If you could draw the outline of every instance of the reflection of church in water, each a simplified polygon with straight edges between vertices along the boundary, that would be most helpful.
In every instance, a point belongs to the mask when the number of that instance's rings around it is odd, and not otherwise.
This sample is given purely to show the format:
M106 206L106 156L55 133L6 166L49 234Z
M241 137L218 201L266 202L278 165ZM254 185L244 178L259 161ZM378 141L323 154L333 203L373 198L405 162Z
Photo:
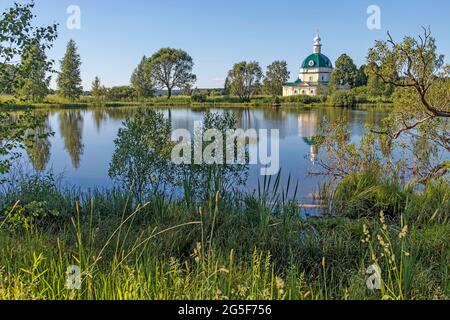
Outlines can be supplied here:
M316 137L318 133L318 117L316 113L307 113L298 115L298 124L299 136L303 138L304 142L311 148L309 154L311 162L314 164L318 161L318 146L316 141Z

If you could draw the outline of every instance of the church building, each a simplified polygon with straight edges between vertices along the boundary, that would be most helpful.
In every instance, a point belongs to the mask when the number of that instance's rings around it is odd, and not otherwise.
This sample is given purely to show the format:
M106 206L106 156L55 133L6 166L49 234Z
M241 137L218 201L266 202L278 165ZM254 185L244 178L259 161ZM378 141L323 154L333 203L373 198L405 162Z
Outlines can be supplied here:
M333 66L329 58L322 53L322 48L321 39L319 35L314 38L313 53L304 60L301 66L298 80L291 83L286 83L283 87L283 96L306 95L313 96L317 96L320 92L321 87L327 86L329 81L330 75L333 70Z

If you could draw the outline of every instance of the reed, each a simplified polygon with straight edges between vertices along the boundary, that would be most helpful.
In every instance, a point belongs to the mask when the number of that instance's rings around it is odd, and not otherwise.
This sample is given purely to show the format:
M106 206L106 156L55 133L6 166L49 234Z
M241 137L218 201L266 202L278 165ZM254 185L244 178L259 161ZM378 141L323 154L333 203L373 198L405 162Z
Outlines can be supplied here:
M143 204L136 203L128 191L118 190L84 192L62 189L48 180L37 179L19 184L17 188L8 189L1 195L3 212L0 225L0 299L257 299L288 299L293 300L336 299L449 299L448 236L450 229L446 213L439 213L427 221L412 208L412 202L406 202L400 217L379 215L374 213L353 220L344 216L302 219L295 203L288 200L299 188L290 182L284 190L280 190L280 177L263 180L255 194L217 193L200 203L166 195L155 195ZM372 291L367 288L367 267L376 262L381 267L383 284L381 290ZM67 268L72 265L81 267L82 290L66 289ZM446 192L432 191L436 186L420 194L431 203L442 204Z

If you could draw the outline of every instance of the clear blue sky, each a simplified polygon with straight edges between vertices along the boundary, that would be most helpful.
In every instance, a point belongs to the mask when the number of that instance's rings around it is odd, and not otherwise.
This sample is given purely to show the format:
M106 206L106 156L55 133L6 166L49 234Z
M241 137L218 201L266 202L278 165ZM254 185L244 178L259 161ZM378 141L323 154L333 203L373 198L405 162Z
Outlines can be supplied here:
M194 59L198 87L222 87L227 72L234 63L244 60L257 60L264 69L273 60L287 60L293 80L297 75L301 62L312 51L312 40L318 27L323 40L323 51L333 62L342 53L348 53L358 65L363 64L368 50L376 39L384 39L389 29L396 38L421 33L420 26L430 26L437 40L439 53L450 56L450 0L421 1L417 0L349 0L341 1L329 0L313 1L291 0L122 0L37 0L36 13L40 24L55 22L60 23L59 37L48 56L59 61L64 53L66 43L71 37L77 42L82 59L82 74L84 89L88 89L97 74L107 86L128 84L131 73L143 55L150 55L159 48L169 46L186 50ZM371 31L366 26L368 5L376 4L381 8L382 30ZM68 5L78 5L81 9L81 30L67 30L66 25ZM0 4L2 10L14 2L2 0Z

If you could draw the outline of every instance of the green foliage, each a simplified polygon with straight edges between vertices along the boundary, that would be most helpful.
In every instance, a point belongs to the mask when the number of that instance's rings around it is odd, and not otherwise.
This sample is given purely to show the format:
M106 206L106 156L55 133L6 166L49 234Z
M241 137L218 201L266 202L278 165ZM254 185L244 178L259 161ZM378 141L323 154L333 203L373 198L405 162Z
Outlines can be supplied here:
M332 93L328 99L330 104L335 107L354 107L356 104L356 98L355 94L351 91L345 91L341 90L343 91L336 91Z
M135 92L133 88L129 86L114 86L116 87L108 88L106 90L106 98L111 101L132 101L135 94Z
M391 84L385 83L380 76L373 72L372 69L377 68L375 65L371 65L366 67L367 81L367 92L368 96L373 97L389 97L394 93L395 87Z
M287 61L275 61L270 65L268 66L265 77L263 83L263 89L264 93L269 95L276 96L281 96L282 94L283 86L288 80L290 76L290 72L288 70Z
M31 43L24 53L21 63L18 68L19 75L22 75L19 84L19 88L18 92L20 96L26 100L37 101L42 101L48 93L48 88L51 78L47 76L47 72L51 69L52 63L47 61L47 57L44 51L38 43Z
M407 223L416 225L417 226L424 226L430 224L447 225L449 224L450 200L450 185L448 180L440 179L426 184L420 192L409 196L404 213L405 211L405 219Z
M425 183L430 180L445 176L448 172L446 161L450 147L449 143L450 139L449 127L450 107L448 103L450 96L450 68L444 65L444 57L437 54L436 42L429 30L424 29L424 34L417 39L410 37L405 37L399 44L389 35L388 41L377 41L374 48L369 51L369 85L372 79L380 80L391 87L395 87L394 102L394 109L389 118L384 121L382 127L374 130L389 137L391 145L407 149L399 137L409 136L409 145L414 147L413 157L409 159L412 169L412 180L418 183Z
M318 96L298 95L293 96L283 97L281 98L283 102L290 103L306 104L321 103L322 101L322 97Z
M95 77L94 81L93 81L91 90L91 94L94 99L95 102L99 102L105 98L107 93L107 89L103 86L101 85L101 81L99 77Z
M192 57L184 51L171 48L162 48L148 59L146 68L150 70L152 82L159 88L166 88L168 91L168 98L170 99L172 95L172 91L174 88L185 89L186 87L190 87L196 82L196 77L192 72L194 64Z
M272 205L270 199L253 195L230 197L224 194L197 207L160 195L151 198L147 204L136 206L131 204L126 192L68 193L60 190L61 198L54 198L55 191L46 192L47 187L32 187L39 192L35 196L23 197L20 190L7 199L21 198L25 220L32 212L43 218L36 220L28 231L19 226L28 225L19 222L16 233L0 219L0 266L8 266L7 270L0 267L0 299L87 299L91 300L112 299L124 300L133 299L165 300L170 299L281 299L292 300L341 299L448 299L448 223L442 224L437 220L418 226L411 222L386 216L383 220L373 213L374 218L352 220L341 218L301 219L295 204ZM381 267L382 291L369 291L366 286L366 267L375 263ZM75 264L82 268L82 290L74 291L65 289L67 267ZM69 215L61 214L60 199L65 199ZM4 216L11 211L13 203L3 208ZM54 217L50 213L54 210L61 215Z
M387 215L393 217L398 217L402 211L406 204L407 195L411 191L405 190L397 183L390 181L375 172L366 171L364 172L359 172L345 176L336 188L332 201L333 210L336 214L345 216L352 219L370 216L377 215L377 212L383 211Z
M335 68L332 73L330 77L329 84L333 91L338 90L340 85L350 85L352 88L355 84L357 79L358 74L358 70L352 59L346 54L342 54L337 60L335 64Z
M367 67L366 65L362 65L358 70L357 75L355 79L355 87L357 87L366 86L368 81L368 77L366 73L366 69Z
M223 193L231 192L246 184L248 176L248 147L245 147L245 163L238 163L228 164L227 160L226 150L232 150L237 153L237 141L228 141L224 138L223 141L217 140L215 136L213 141L218 142L216 146L219 150L214 148L209 155L213 157L217 156L217 162L209 164L208 163L198 164L194 161L190 164L184 164L179 167L183 190L187 201L205 200L218 192ZM220 133L222 137L227 136L227 131L237 129L237 119L233 113L227 112L223 114L208 112L204 116L203 126L199 128L197 133L206 138L206 131L212 129ZM201 151L203 156L209 146L206 142L200 146L195 144L199 141L191 140L192 152L192 159L195 159L195 152Z
M37 129L41 127L44 118L27 110L25 113L16 116L12 116L6 113L0 113L0 174L4 174L8 173L14 161L15 161L21 157L21 149L28 147L32 147L34 142L37 137L47 137L48 133L43 134ZM0 178L0 183L4 182L4 180Z
M119 130L118 136L115 142L116 147L110 167L109 172L110 177L120 184L123 188L131 191L139 202L143 202L146 197L153 195L166 190L167 186L174 179L173 165L170 160L171 150L171 143L170 139L171 129L171 125L170 121L164 118L163 114L155 111L146 109L138 111L133 119L128 119L124 124L125 128Z
M34 2L27 4L20 4L16 3L2 13L0 21L0 94L15 92L28 78L28 70L39 70L39 76L33 73L31 77L32 81L41 80L43 79L41 71L50 71L50 64L43 64L42 59L33 60L30 56L30 48L36 53L44 53L47 49L51 48L53 42L57 36L57 24L41 27L36 27L32 24L35 17L32 11L34 7ZM19 69L18 65L23 59L26 60L26 68ZM36 90L33 85L27 82L27 92ZM41 90L36 91L41 92Z
M359 87L355 87L351 89L351 91L355 96L356 102L358 105L369 104L373 104L380 105L385 104L390 106L388 107L392 107L393 102L393 98L390 96L373 96L369 94L369 90L368 86L361 86Z
M358 104L361 103L365 103L369 102L369 98L367 92L367 86L360 86L351 89L352 93L355 95L355 98Z
M151 70L150 71L148 60L146 56L144 56L141 61L137 67L134 71L131 77L131 85L135 92L138 98L145 98L152 97L155 93L155 88L152 77Z
M57 78L58 92L59 95L72 101L76 100L83 93L83 89L81 83L82 82L80 74L81 59L77 51L77 47L75 41L70 40L67 45L66 54L60 62L61 66L60 71Z
M245 102L249 102L253 95L257 93L260 88L261 83L260 82L263 75L261 68L257 62L241 62L234 65L232 70L229 71L227 79L228 85L227 85L232 95L236 95L240 100Z
M194 90L193 94L191 95L191 99L193 102L202 103L206 102L207 100L207 95L197 90Z

